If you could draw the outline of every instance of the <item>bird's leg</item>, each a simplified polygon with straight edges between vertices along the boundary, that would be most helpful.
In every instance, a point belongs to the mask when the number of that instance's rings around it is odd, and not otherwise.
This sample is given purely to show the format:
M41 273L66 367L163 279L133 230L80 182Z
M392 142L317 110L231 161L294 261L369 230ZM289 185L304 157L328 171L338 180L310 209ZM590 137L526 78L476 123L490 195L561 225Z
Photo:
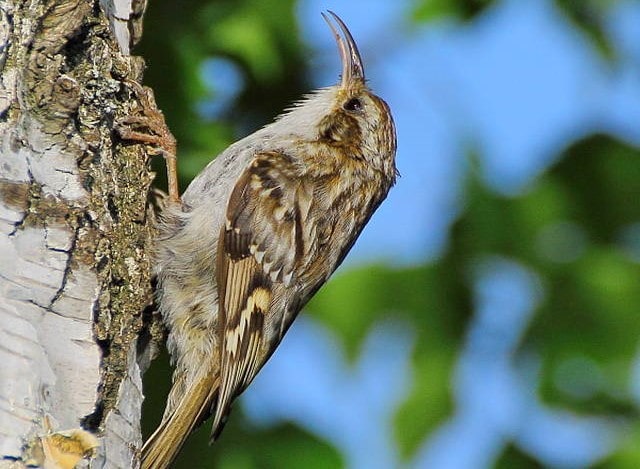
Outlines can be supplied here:
M176 149L176 141L165 121L164 116L157 106L151 89L143 86L133 81L126 81L127 84L136 96L142 107L141 114L124 118L117 123L116 129L122 139L152 146L156 153L162 155L165 160L167 171L169 198L171 202L180 203L178 184Z

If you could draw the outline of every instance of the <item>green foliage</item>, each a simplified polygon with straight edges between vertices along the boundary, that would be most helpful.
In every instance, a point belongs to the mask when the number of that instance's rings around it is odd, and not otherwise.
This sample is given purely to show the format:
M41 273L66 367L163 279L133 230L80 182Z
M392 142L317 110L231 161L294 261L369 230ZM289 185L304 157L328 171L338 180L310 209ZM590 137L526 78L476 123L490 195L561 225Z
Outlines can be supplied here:
M417 0L413 6L413 16L416 21L429 21L444 18L457 18L465 20L470 20L480 13L487 7L494 3L493 0Z
M420 339L413 362L413 385L409 395L397 411L395 421L394 434L403 458L409 460L424 442L426 436L449 416L453 408L451 400L450 375L455 359L455 349L450 345L444 350L425 344Z
M597 50L605 57L609 59L613 59L615 54L614 49L610 46L604 22L608 9L619 0L556 0L556 3L578 29L585 33L592 42Z
M631 369L639 338L640 264L630 256L624 241L630 227L640 221L640 151L605 135L593 135L574 143L557 157L557 163L538 178L521 194L512 197L497 194L485 186L474 169L468 171L459 217L451 230L448 250L433 264L399 268L379 264L343 269L313 298L306 311L335 333L350 360L358 359L363 341L375 324L391 320L409 324L417 336L412 357L412 386L394 415L394 439L404 459L409 461L432 431L450 417L454 408L451 386L453 373L473 312L470 274L480 258L494 254L524 264L541 278L545 295L520 345L518 355L535 355L540 361L540 396L545 403L583 415L597 415L629 423L618 448L600 467L614 468L640 467L639 432L637 405L630 395ZM256 0L189 2L151 2L147 16L144 41L138 52L149 62L146 82L156 90L157 99L180 143L179 160L184 185L218 152L242 134L269 120L309 87L305 84L304 50L298 39L293 0L274 3ZM264 468L287 467L334 468L344 465L336 449L292 425L263 429L251 428L237 409L214 452L207 445L209 429L204 427L190 441L176 467ZM245 86L227 113L213 123L197 114L196 105L204 99L215 99L216 91L203 84L201 68L206 58L223 57L235 63L243 73ZM584 2L557 0L557 4L606 58L614 55L604 29L604 15L612 2L592 0ZM409 13L416 24L443 18L471 21L495 2L456 0L414 0ZM145 415L159 417L164 392L169 376L166 363L154 366L146 380L153 383ZM500 457L496 467L540 467L533 456L510 444ZM154 427L153 417L146 418L147 431Z
M190 0L183 2L151 2L145 17L145 31L142 42L136 51L145 58L148 66L144 82L155 90L157 101L179 143L181 186L185 186L213 157L235 140L249 133L272 118L295 98L308 89L302 69L303 48L297 38L297 26L293 13L294 0L281 1L276 4L254 0L210 2L198 2ZM231 111L220 120L210 121L197 114L197 105L205 100L216 99L216 90L203 81L202 67L205 61L214 57L226 58L238 66L243 75L246 85L233 104ZM158 169L161 178L163 171Z
M496 464L496 469L511 469L515 468L522 469L540 469L544 468L537 461L521 451L516 447L510 445L501 455Z
M640 207L633 202L639 188L640 164L639 151L603 136L593 136L572 146L557 165L542 178L565 188L568 200L567 209L562 215L564 220L571 220L580 237L580 246L573 259L541 264L540 271L544 273L547 285L547 300L536 317L529 338L540 346L544 359L545 381L543 390L548 399L582 411L591 409L627 414L633 411L626 389L640 331L638 318L640 265L630 259L619 243L621 231L640 217ZM584 359L594 365L574 369L573 381L585 380L595 369L602 374L602 382L594 386L592 393L577 398L554 385L554 381L565 364L577 358Z
M462 329L463 318L460 317L460 304L465 300L452 294L459 289L458 278L451 274L429 266L406 269L395 269L379 265L367 265L366 267L350 270L339 274L314 297L307 309L314 317L323 321L342 339L342 344L352 358L357 356L359 346L370 330L372 325L386 318L405 319L413 324L420 334L418 341L430 344L431 348L441 350L445 348L455 347L456 336Z
M221 469L277 469L285 467L302 467L312 469L330 469L344 467L341 457L335 448L298 428L291 425L283 425L263 431L244 425L238 424L238 418L234 418L229 424L230 428L226 428L214 450L208 444L210 428L206 425L199 429L189 440L176 462L176 467L192 468L197 467L215 467Z
M596 465L594 469L624 469L637 467L640 457L640 447L638 444L640 437L640 424L637 420L624 429L624 433L621 437L621 443L617 451L607 458L600 464Z

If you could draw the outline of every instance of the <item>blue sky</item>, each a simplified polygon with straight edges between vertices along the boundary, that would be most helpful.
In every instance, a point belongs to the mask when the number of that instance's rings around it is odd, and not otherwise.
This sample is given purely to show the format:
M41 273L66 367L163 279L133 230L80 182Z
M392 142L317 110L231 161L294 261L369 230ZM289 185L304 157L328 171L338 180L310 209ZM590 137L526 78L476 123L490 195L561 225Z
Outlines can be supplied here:
M377 259L403 265L434 260L446 250L448 231L464 201L461 185L466 172L466 152L472 149L479 154L484 181L497 192L512 194L523 192L569 143L598 130L640 146L640 2L619 1L606 19L608 33L621 60L613 66L596 54L587 37L577 31L549 0L504 0L468 25L445 21L417 27L407 22L409 2L303 0L298 12L304 39L316 53L312 62L317 86L326 86L337 81L340 67L335 45L319 13L331 8L343 18L359 43L372 87L389 102L395 116L399 142L397 162L403 176L365 230L344 267ZM512 351L544 293L536 274L508 259L486 259L476 273L476 309L452 381L456 406L454 414L426 439L409 466L419 468L447 468L489 467L510 439L546 465L569 468L586 466L611 450L618 429L609 422L574 415L545 407L536 397L537 362L513 364ZM401 467L391 433L391 416L411 384L410 356L414 339L409 329L397 324L380 324L370 335L355 369L347 367L339 346L328 331L304 316L298 319L274 356L243 397L244 408L257 426L291 419L341 449L350 468L382 468ZM232 68L228 69L230 82L238 78Z

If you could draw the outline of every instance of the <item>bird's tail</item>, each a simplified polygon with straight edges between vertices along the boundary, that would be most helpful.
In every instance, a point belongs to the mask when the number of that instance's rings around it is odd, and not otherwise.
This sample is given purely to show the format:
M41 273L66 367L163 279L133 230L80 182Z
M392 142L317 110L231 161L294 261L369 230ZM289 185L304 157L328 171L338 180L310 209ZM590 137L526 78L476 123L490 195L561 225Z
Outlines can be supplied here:
M178 454L189 434L210 415L212 404L217 395L219 383L218 374L206 376L198 380L188 388L171 414L164 417L162 422L152 435L148 439L142 447L141 469L163 469L168 468Z

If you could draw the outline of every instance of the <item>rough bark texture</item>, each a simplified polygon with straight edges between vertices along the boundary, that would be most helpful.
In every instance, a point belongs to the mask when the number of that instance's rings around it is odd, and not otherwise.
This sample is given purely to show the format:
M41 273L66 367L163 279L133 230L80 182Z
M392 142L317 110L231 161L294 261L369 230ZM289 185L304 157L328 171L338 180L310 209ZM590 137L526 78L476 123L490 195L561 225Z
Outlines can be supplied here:
M0 467L24 467L27 463L51 467L74 467L73 459L95 454L90 467L135 467L141 438L139 422L142 398L137 341L144 327L143 310L150 304L149 259L152 230L147 196L152 178L142 146L122 143L114 131L114 123L125 116L138 113L137 99L128 82L140 80L142 64L127 55L131 40L140 37L140 19L145 3L89 0L0 0ZM100 438L95 452L91 432Z

